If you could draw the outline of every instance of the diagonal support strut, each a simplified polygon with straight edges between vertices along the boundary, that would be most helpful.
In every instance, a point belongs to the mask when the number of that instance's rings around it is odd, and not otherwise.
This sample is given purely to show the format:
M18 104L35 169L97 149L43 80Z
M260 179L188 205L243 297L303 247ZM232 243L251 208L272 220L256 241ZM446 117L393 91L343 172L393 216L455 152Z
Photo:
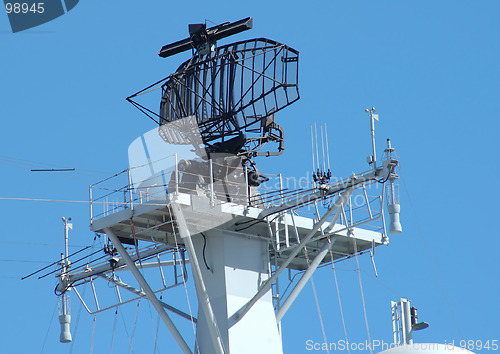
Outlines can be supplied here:
M148 299L153 305L183 352L187 354L193 354L182 336L166 312L149 285L140 272L132 259L118 238L110 228L104 228L105 232L116 248L134 276L146 294Z
M244 305L229 318L229 326L232 326L238 322L250 309L271 287L273 283L283 271L293 260L303 248L304 248L314 235L323 225L336 209L337 210L336 217L340 214L341 207L350 196L355 186L353 186L346 189L344 193L337 199L331 207L312 228L305 237L276 271L262 286L259 291L255 294L253 298Z

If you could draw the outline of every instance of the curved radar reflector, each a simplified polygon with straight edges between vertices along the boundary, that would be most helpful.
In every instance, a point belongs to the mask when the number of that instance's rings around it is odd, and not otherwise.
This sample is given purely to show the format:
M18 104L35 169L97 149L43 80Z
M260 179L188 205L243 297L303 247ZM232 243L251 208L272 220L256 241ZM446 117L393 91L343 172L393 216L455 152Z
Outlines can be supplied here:
M195 117L204 142L223 141L238 135L242 132L261 134L265 128L265 118L288 106L299 99L298 82L298 58L299 52L285 45L269 39L261 38L234 43L216 48L207 54L198 53L179 67L162 86L162 97L160 107L160 125L190 116Z

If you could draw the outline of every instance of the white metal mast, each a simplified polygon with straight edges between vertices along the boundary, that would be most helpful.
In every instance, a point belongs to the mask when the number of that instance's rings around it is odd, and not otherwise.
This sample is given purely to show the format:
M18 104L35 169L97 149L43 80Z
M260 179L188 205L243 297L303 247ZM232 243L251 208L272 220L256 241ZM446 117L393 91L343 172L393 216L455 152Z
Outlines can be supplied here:
M132 164L129 148L129 167L126 171L127 187L103 188L105 195L97 197L90 188L91 231L105 233L116 248L109 246L110 263L69 273L67 235L68 225L65 219L65 255L61 261L62 271L58 288L62 294L61 341L71 341L66 291L72 288L88 310L76 287L99 277L150 301L163 320L182 352L191 353L191 349L166 312L171 311L196 323L196 340L194 351L202 354L283 353L278 325L316 269L330 260L326 255L331 252L338 261L372 249L388 242L384 224L371 231L358 226L379 220L384 221L383 188L373 188L382 194L368 199L365 185L391 182L391 232L401 232L399 209L393 185L398 161L392 157L392 147L388 146L388 156L379 168L376 160L374 120L379 120L374 108L370 109L372 154L369 158L370 170L331 182L330 166L326 128L320 127L323 164L319 158L319 139L316 125L311 129L312 145L314 182L306 188L284 189L281 173L277 175L277 187L258 189L270 178L259 173L252 157L279 155L283 151L284 132L274 121L274 113L298 100L298 51L273 41L261 39L215 48L215 42L225 32L226 36L251 28L251 18L207 29L205 24L190 24L190 38L163 47L159 56L167 56L195 48L193 59L163 82L159 126L152 130L150 146L143 135L131 144L142 161ZM169 249L188 253L199 304L197 320L158 299L155 291L139 268L151 266L140 261L146 256L157 255ZM273 287L284 270L302 271L301 277L288 295L273 304ZM138 290L116 278L114 272L129 270L140 285ZM282 70L287 75L261 73L262 85L255 80L256 58L262 61L262 69ZM103 215L93 215L93 199L106 205ZM314 205L315 218L299 215L297 210ZM269 142L278 142L278 151L258 151ZM361 197L363 209L352 205L353 192ZM269 46L274 48L274 60L281 64L271 66L268 58ZM149 242L151 248L140 253L137 240ZM260 136L246 139L244 132L254 132L257 125ZM135 254L129 253L122 243L135 244ZM118 197L111 208L106 204L116 191ZM210 84L199 78L200 72L211 78ZM126 99L135 105L132 98L151 88L151 86ZM194 150L195 155L178 159L181 153L188 154ZM354 220L359 208L367 213ZM211 64L222 69L208 72ZM277 92L282 90L284 101L278 99ZM246 43L254 47L251 57ZM160 156L166 149L172 155ZM229 97L227 108L222 97ZM96 299L96 313L101 310ZM119 300L115 307L124 303L118 295ZM277 81L282 76L287 82ZM240 100L232 96L239 93Z
M365 112L369 112L370 116L371 137L372 139L372 155L368 162L373 164L373 168L375 169L377 168L376 159L375 137L375 126L374 122L375 120L379 121L379 115L374 113L376 112L374 107L370 108L372 109L365 109Z
M425 322L418 322L417 309L410 305L410 300L402 297L399 302L391 301L392 320L393 330L394 344L399 345L407 345L413 343L413 332L427 328L429 324Z
M58 291L62 292L61 340L70 341L69 326L70 320L66 291L96 276L147 299L151 302L183 352L192 353L191 349L165 310L195 321L190 316L158 299L139 267L147 268L153 265L137 261L174 248L182 247L187 251L199 302L194 353L283 353L278 325L318 266L328 261L327 253L348 256L354 255L353 243L355 238L357 252L373 252L374 248L387 242L384 226L379 233L362 229L357 226L383 217L383 197L379 196L380 210L376 211L367 196L365 186L369 184L390 181L391 186L398 177L395 171L398 163L392 154L394 150L388 141L387 154L380 168L373 165L369 171L330 183L325 179L306 193L285 195L281 183L273 204L256 204L245 169L234 169L229 175L216 175L225 160L209 160L208 176L204 177L207 182L201 190L197 184L188 188L183 182L186 175L178 168L187 164L184 160L179 161L176 153L172 158L174 168L168 186L159 187L155 179L147 176L142 182L130 177L130 168L125 173L130 184L117 192L124 204L98 217L91 216L91 231L107 234L121 258L112 255L109 263L77 272L69 272L67 232L71 225L65 221L65 254L61 261L62 270ZM274 308L272 287L284 270L305 270L295 286ZM322 215L314 220L296 214L295 210L322 200L329 200ZM132 255L121 244L128 239L131 243L139 240L164 244ZM364 199L368 215L359 219L359 223L352 219L353 210L351 194L356 193ZM114 278L114 272L125 269L130 270L140 285L138 290ZM400 229L398 209L391 213L391 233L397 233ZM227 194L232 182L237 184L235 191L246 191L243 196ZM395 188L391 187L389 205L396 205ZM305 249L312 262L306 262L300 255ZM317 145L315 167L321 169ZM146 160L145 168L154 172L155 166ZM144 190L158 193L144 197ZM75 293L83 301L75 287Z
M60 298L59 320L61 327L60 342L67 343L72 341L72 336L70 330L71 315L70 312L69 295L64 291ZM71 263L68 258L68 245L69 229L72 229L71 218L66 219L64 216L62 220L64 224L64 254L61 254L61 261L60 263L62 272L60 281L64 281L63 277L67 277L67 275Z

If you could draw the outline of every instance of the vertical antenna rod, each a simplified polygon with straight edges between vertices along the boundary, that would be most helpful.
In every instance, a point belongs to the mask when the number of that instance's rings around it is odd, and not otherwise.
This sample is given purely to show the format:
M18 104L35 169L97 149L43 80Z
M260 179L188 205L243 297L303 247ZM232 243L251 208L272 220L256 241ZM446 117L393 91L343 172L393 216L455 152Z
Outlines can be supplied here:
M321 126L320 129L321 136L322 148L323 167L323 171L326 173L325 153L325 148L323 132L323 126Z
M375 108L373 107L370 109L365 109L365 112L369 112L370 114L371 132L372 142L372 146L373 154L372 156L373 168L376 169L376 158L375 139L375 133L374 120L379 120L378 114L374 114L375 112Z
M61 305L59 313L59 321L61 326L60 341L62 343L68 343L72 341L72 336L70 331L70 327L71 317L70 312L69 297L66 293L66 288L61 297ZM71 263L68 259L68 237L69 229L72 229L72 223L69 223L71 220L70 216L67 220L64 216L62 220L64 224L64 237L65 247L64 254L61 254L61 265L62 271L61 275L60 282L64 282L68 272Z
M320 171L319 170L320 166L319 159L318 142L317 129L316 122L314 125L315 132L316 148L316 160L318 172L318 175Z
M327 126L325 122L325 138L326 144L327 158L328 168L328 172L330 172L330 163L329 152L328 141L327 130Z
M314 140L313 131L313 127L311 124L311 135L312 151L312 158L313 170L313 174L315 174L315 166L314 149Z

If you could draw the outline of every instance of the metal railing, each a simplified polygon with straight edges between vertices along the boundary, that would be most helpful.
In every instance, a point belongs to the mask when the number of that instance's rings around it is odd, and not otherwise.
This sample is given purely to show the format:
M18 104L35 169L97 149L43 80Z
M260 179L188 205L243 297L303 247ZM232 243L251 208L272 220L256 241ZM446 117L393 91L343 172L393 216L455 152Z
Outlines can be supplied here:
M317 190L318 186L304 178L298 179L285 177L280 174L265 174L265 181L258 185L251 180L247 166L242 166L239 159L229 160L223 159L207 160L188 159L176 153L163 158L163 165L171 166L158 171L153 171L150 165L130 167L89 187L90 221L94 220L137 205L152 204L168 204L168 196L171 192L192 194L209 198L212 206L228 202L251 207L257 207L263 209L279 205ZM384 193L382 185L372 181L361 185L353 193L349 201L344 207L338 223L347 227L360 224L373 231L380 231L385 235L383 208ZM266 219L269 225L269 232L276 241L275 246L277 250L295 244L299 239L294 218L298 215L318 220L322 211L326 209L338 198L338 194L333 194L293 209L281 212ZM382 223L372 223L381 217ZM338 183L344 183L350 179L342 179Z

